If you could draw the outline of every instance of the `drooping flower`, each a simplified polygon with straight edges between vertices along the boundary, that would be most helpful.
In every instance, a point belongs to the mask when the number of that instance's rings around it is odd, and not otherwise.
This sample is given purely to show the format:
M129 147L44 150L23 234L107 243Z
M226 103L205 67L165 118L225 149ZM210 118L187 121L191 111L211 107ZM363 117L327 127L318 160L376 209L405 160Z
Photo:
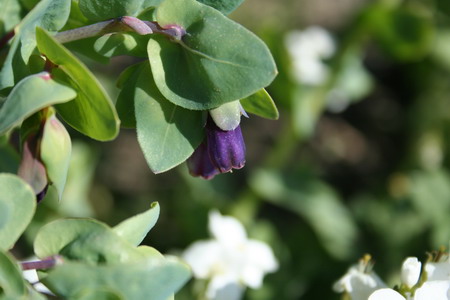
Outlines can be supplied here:
M341 293L345 292L349 294L352 300L367 300L370 294L379 289L386 287L385 283L372 271L372 266L369 255L360 260L359 264L351 267L350 268L345 275L334 284L333 289L337 292Z
M239 123L241 112L241 107L238 101L235 103L225 104L209 113L205 127L206 138L187 161L190 174L194 176L200 176L206 179L211 179L217 174L230 172L233 169L241 169L245 164L245 154L246 150L244 141ZM219 123L220 127L215 123Z
M277 271L278 264L270 247L266 244L260 241L248 239L244 228L238 220L232 217L226 216L222 216L217 210L209 213L209 230L214 239L203 241L199 241L192 244L183 254L184 260L191 266L194 276L199 279L208 279L209 283L207 288L206 295L207 299L219 299L236 300L240 299L245 287L258 288L262 285L263 278L266 273Z

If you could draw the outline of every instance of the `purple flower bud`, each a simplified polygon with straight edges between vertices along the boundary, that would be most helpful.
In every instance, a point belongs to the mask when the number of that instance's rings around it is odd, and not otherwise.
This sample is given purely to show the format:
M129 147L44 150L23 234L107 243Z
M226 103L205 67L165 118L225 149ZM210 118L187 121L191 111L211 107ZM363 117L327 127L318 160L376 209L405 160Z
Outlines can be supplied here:
M190 174L194 176L200 176L206 179L212 179L216 174L229 172L233 169L241 169L245 164L245 145L240 127L240 125L233 130L225 131L219 128L214 122L211 117L208 117L206 128L206 138L198 148L194 152L187 162Z
M206 129L207 149L212 163L222 174L230 171L233 169L241 169L245 164L245 145L240 126L238 126L233 130L225 131L221 129L215 124L211 118L208 118Z

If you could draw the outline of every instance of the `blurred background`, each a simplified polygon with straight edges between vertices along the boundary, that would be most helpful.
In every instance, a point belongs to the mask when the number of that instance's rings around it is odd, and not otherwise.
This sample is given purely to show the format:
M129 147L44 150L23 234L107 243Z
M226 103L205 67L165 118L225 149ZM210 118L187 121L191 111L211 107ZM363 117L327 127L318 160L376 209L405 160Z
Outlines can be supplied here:
M280 120L272 121L252 116L241 123L247 147L247 165L241 170L218 176L210 181L190 177L185 164L160 176L151 173L137 143L135 130L123 130L115 141L104 143L92 141L71 130L74 146L68 184L62 202L43 201L29 230L15 251L18 257L25 257L31 254L31 242L38 228L49 221L62 216L95 217L111 225L148 208L152 201L160 201L161 218L144 242L164 253L178 253L196 240L209 238L207 226L208 211L215 208L242 221L251 237L265 241L273 248L281 266L278 271L265 277L263 289L246 291L245 299L341 299L332 289L332 284L367 252L376 260L374 270L391 285L399 280L396 273L406 256L416 256L424 260L428 252L449 244L450 232L450 143L450 2L443 0L246 0L230 17L256 33L268 44L277 62L279 75L268 90L280 110ZM115 57L108 66L84 60L101 80L113 98L117 96L115 81L122 70L135 61L129 57ZM192 281L178 294L177 299L194 299L200 284ZM14 154L2 146L3 170L14 171Z

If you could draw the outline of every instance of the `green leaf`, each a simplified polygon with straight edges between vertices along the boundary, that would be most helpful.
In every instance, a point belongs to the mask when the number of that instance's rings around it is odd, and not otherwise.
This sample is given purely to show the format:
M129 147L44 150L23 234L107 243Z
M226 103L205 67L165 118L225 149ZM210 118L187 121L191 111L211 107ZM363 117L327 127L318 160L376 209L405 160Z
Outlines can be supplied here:
M145 257L144 253L139 251L129 243L116 234L106 225L100 222L89 219L62 219L49 223L41 228L36 237L34 244L34 251L38 257L43 258L53 255L59 254L69 260L77 260L87 262L91 264L106 263L128 262Z
M119 17L124 16L134 16L138 13L141 8L143 0L112 0L108 1L100 0L79 0L79 7L82 13L89 19L93 21L101 21L105 20Z
M55 187L58 193L60 199L61 199L67 176L71 154L71 139L66 129L59 121L53 112L47 119L45 123L41 143L41 159L46 168L48 178Z
M76 97L76 94L74 90L51 79L46 71L41 73L32 75L25 78L18 83L11 92L4 104L0 110L0 134L3 134L14 127L20 124L26 118L30 116L34 113L46 107L54 104L66 102Z
M156 202L152 202L150 209L143 213L137 215L125 220L113 228L113 231L119 236L136 246L140 244L143 240L149 231L153 228L156 223L159 216L160 212L159 204Z
M51 61L59 66L58 68L53 70L53 75L58 79L72 86L77 92L77 96L74 101L60 105L56 107L64 120L70 125L82 133L94 139L104 141L113 139L117 136L119 128L119 120L113 104L111 100L94 75L72 54L46 32L38 27L36 33L37 41L39 50Z
M34 214L36 205L36 197L32 188L16 175L4 173L0 173L0 185L1 189L0 198L0 250L7 250L11 248L21 235L30 222Z
M144 65L148 65L147 61L141 63L133 65L127 68L120 76L117 82L117 86L121 89L116 102L116 108L119 116L121 120L121 126L128 128L135 128L136 124L135 109L134 100L136 96L137 84Z
M189 278L190 274L189 267L178 260L174 259L148 258L138 262L125 264L105 265L93 266L80 263L69 262L57 267L53 270L49 272L48 276L43 279L44 284L57 294L66 298L70 298L85 289L97 289L102 288L114 291L125 299L167 300L167 298L180 289Z
M0 296L11 297L10 299L20 299L25 295L26 291L26 286L20 270L17 264L12 257L8 254L0 250Z
M29 58L36 46L35 29L38 26L50 31L56 31L62 28L66 22L68 18L70 10L70 0L61 0L57 1L51 0L42 0L33 8L15 29L15 37L7 56L0 74L0 90L14 85L15 83L28 74L25 66L28 62Z
M201 142L203 138L203 122L202 113L198 111L190 111L178 106L174 105L165 99L158 91L152 79L150 69L147 67L142 70L138 81L134 99L136 116L136 124L139 144L150 167L154 173L160 173L168 170L178 165L183 162L192 154L194 150Z
M209 6L210 6L220 11L224 14L228 14L235 10L244 0L197 0L197 1Z
M6 35L5 33L10 31L16 25L20 22L21 18L21 8L19 0L2 0L1 4L0 17L0 36Z
M265 89L262 89L254 94L239 101L246 112L254 114L264 118L275 120L279 119L279 114L276 106L272 99Z
M277 73L274 61L266 45L252 33L238 24L232 21L215 9L192 0L166 0L157 8L157 21L163 27L175 24L183 27L188 33L178 42L173 42L163 36L152 36L148 44L148 52L153 74L157 87L166 98L175 104L188 109L203 110L215 108L225 103L244 98L256 92L271 83Z

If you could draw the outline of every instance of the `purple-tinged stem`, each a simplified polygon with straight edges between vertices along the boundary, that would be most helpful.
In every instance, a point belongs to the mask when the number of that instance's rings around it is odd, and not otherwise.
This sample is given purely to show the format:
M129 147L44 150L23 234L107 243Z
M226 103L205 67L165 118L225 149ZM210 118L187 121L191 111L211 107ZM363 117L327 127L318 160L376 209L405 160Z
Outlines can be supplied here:
M56 255L39 261L21 262L22 270L45 269L49 269L61 264L63 261L62 257L58 255Z

